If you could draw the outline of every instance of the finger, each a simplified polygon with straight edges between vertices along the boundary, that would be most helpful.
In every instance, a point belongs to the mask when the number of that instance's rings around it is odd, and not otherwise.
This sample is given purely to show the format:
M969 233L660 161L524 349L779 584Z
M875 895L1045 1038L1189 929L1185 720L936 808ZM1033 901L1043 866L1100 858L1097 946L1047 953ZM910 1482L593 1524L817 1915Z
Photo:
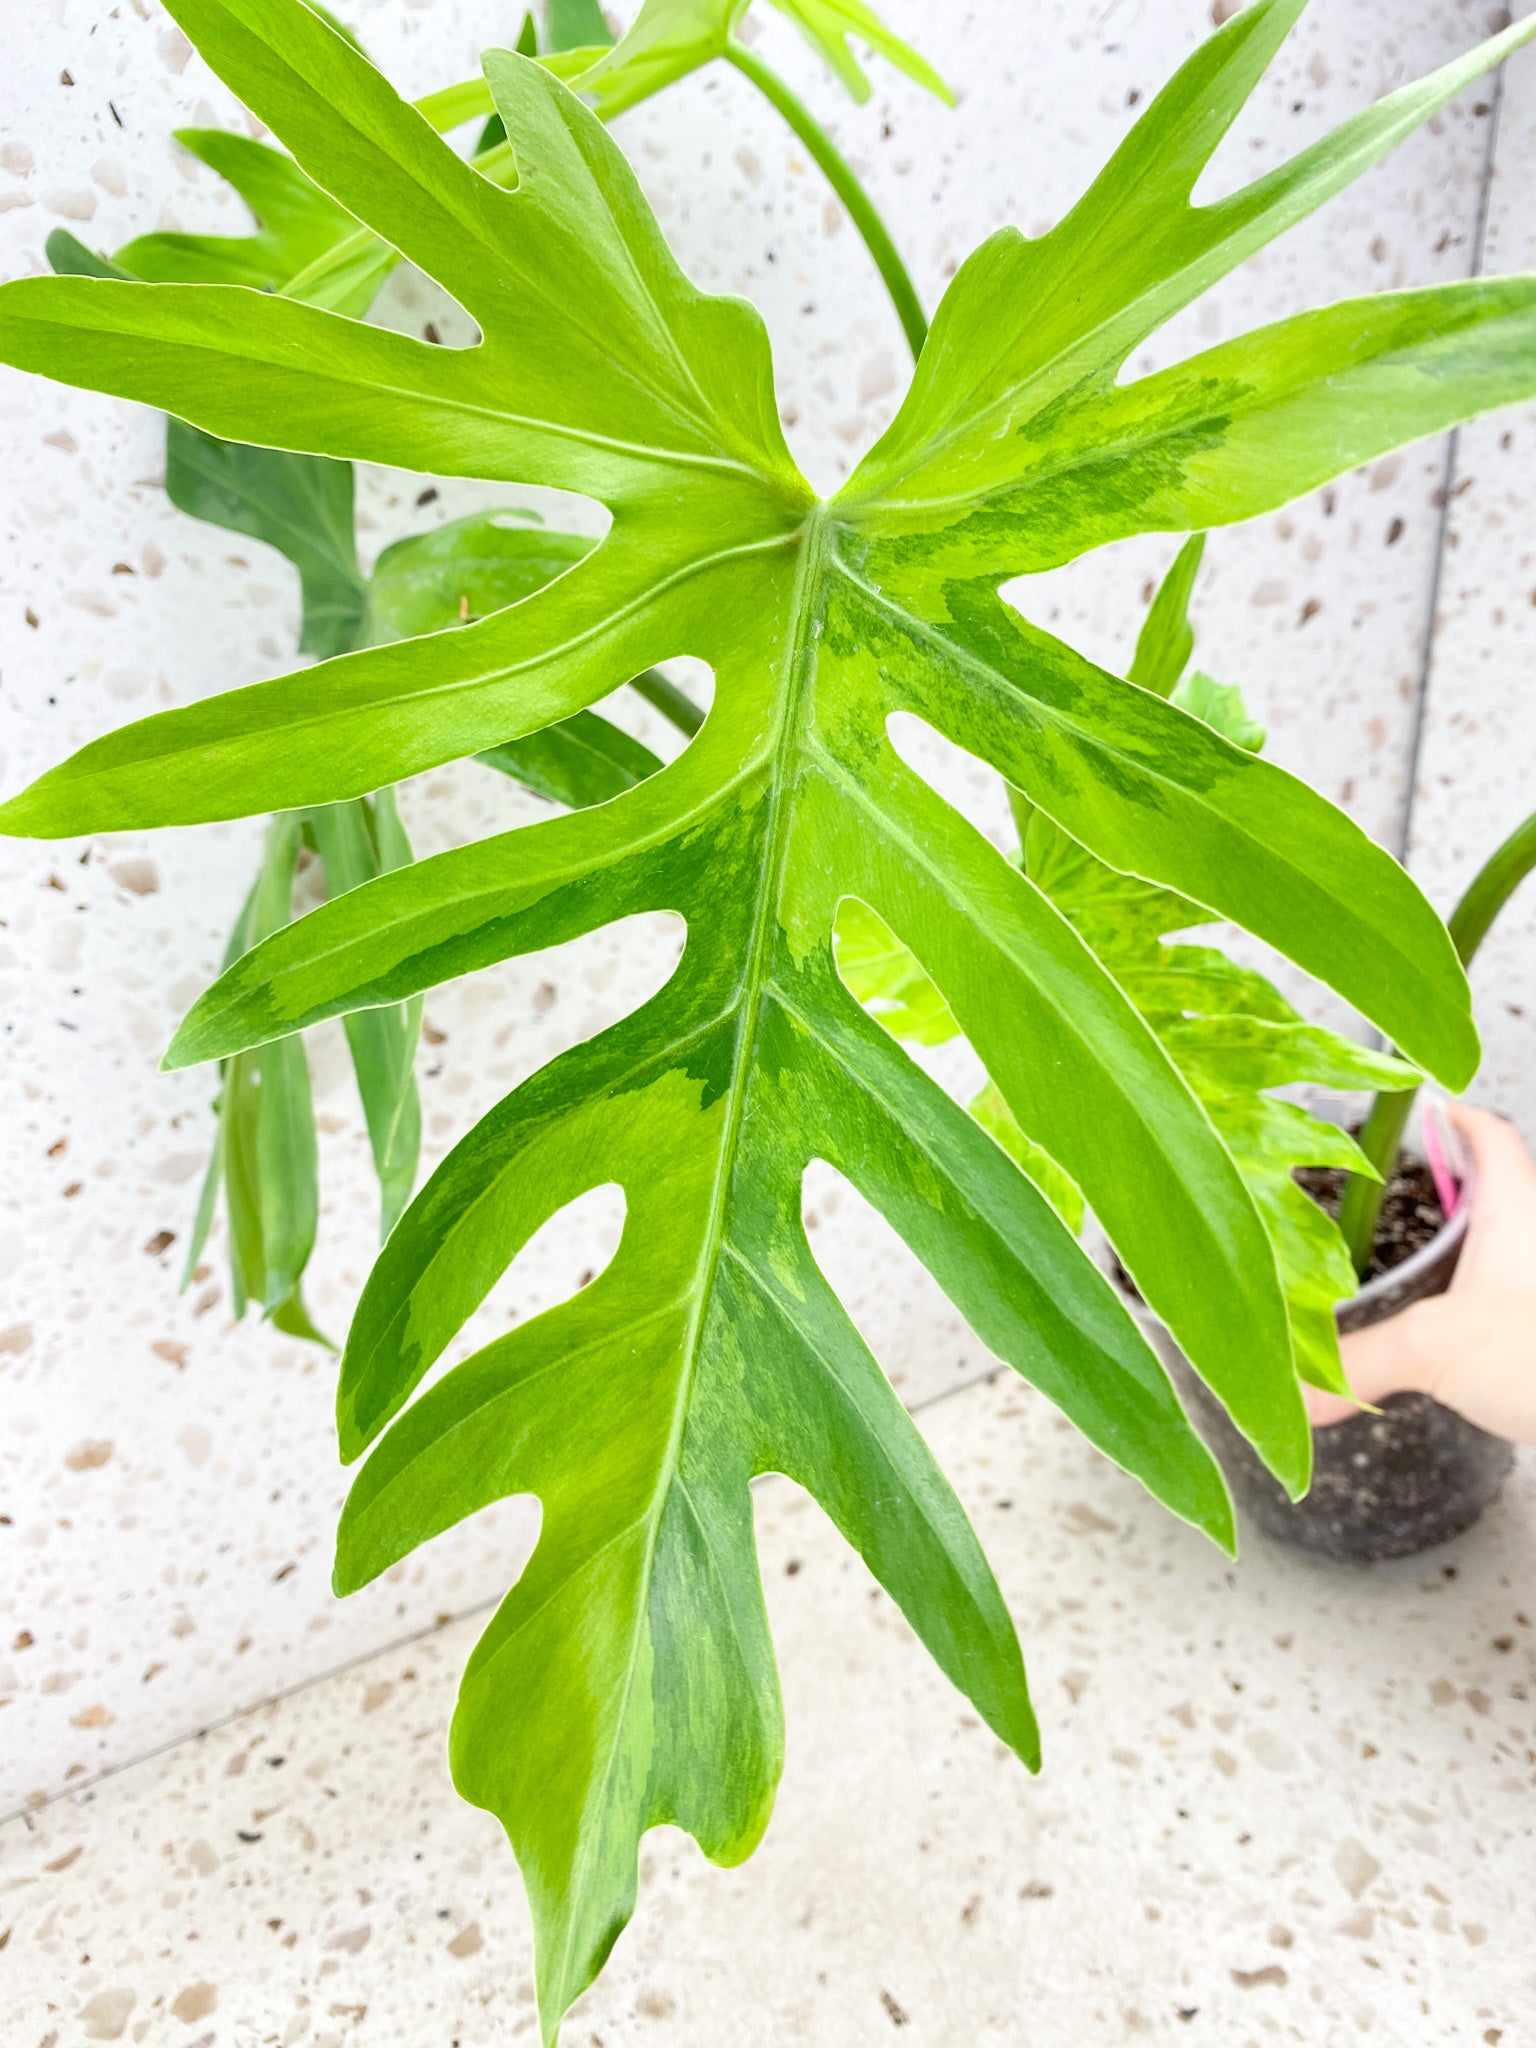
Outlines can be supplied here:
M1488 1288L1465 1294L1452 1294L1414 1305L1409 1348L1419 1362L1409 1369L1427 1392L1485 1431L1526 1443L1536 1443L1536 1287L1505 1289Z
M1394 1393L1413 1391L1428 1394L1486 1432L1536 1444L1536 1287L1448 1294L1418 1302L1382 1323L1347 1336L1341 1346L1345 1372L1359 1397L1376 1405ZM1357 1412L1335 1397L1308 1395L1308 1409L1316 1426L1327 1426Z
M1505 1118L1457 1101L1449 1106L1452 1121L1471 1149L1478 1176L1477 1203L1502 1207L1515 1204L1536 1209L1536 1165L1518 1131Z
M1309 1394L1308 1407L1316 1426L1326 1426L1361 1412L1359 1404L1378 1405L1394 1392L1424 1389L1425 1366L1417 1347L1405 1341L1406 1315L1400 1315L1345 1336L1341 1344L1341 1360L1346 1377L1358 1400L1354 1403L1315 1391Z
M1477 1175L1470 1229L1451 1287L1458 1295L1487 1287L1518 1288L1536 1284L1536 1169L1518 1133L1507 1122L1486 1112L1455 1105L1451 1114L1472 1151Z

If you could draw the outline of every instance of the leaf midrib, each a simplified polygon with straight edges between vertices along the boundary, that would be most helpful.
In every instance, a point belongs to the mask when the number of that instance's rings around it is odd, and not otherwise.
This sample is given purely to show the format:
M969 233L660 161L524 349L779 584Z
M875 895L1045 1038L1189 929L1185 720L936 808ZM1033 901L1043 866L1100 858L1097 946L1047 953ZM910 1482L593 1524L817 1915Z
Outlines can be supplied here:
M809 514L799 536L801 551L792 598L777 726L770 751L769 808L752 930L738 999L740 1021L713 1191L702 1244L693 1304L683 1338L684 1359L674 1400L671 1425L649 1516L642 1576L648 1605L655 1551L667 1499L678 1477L704 1325L713 1297L717 1270L726 1245L726 1217L734 1185L737 1152L763 1011L771 984L771 968L792 818L793 758L802 744L799 715L805 694L812 629L817 617L829 550L826 513L819 504ZM603 1775L604 1788L610 1783L629 1707L646 1615L634 1627L621 1702ZM568 1977L576 1927L573 1916L567 1922L561 1969L562 1982Z
M362 392L413 407L425 407L592 448L643 463L718 471L782 490L791 477L723 454L655 446L477 402L428 385L404 386L381 376L344 376L336 372L310 369L301 373L309 390L332 383L353 395ZM142 292L245 293L265 307L286 304L306 316L335 322L351 332L363 323L328 308L239 285L148 283L135 279L81 279L95 287L129 287ZM291 362L245 355L207 335L170 337L172 346L250 364L275 373L295 375ZM435 348L426 343L408 342L423 358L494 357L498 348L493 336L463 349ZM146 341L167 339L94 326L87 331L109 344L115 340ZM59 327L73 339L80 330L52 316L28 315L33 327ZM303 449L285 452L325 454L327 450ZM369 328L364 330L375 338L387 331ZM40 279L46 285L58 280Z

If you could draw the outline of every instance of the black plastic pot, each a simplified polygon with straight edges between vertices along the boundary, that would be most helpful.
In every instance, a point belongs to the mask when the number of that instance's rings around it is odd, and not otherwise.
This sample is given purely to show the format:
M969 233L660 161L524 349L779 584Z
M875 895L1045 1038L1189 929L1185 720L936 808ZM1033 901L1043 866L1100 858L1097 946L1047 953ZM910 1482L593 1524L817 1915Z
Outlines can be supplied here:
M1371 1561L1411 1555L1453 1538L1473 1524L1500 1489L1513 1464L1513 1446L1484 1432L1424 1394L1408 1393L1388 1397L1379 1414L1362 1414L1314 1432L1314 1480L1304 1500L1293 1504L1193 1371L1166 1329L1139 1311L1186 1407L1220 1463L1241 1511L1268 1536L1332 1558ZM1432 1241L1386 1274L1370 1282L1335 1311L1341 1334L1380 1323L1413 1302L1447 1290L1466 1236L1468 1210L1463 1209Z

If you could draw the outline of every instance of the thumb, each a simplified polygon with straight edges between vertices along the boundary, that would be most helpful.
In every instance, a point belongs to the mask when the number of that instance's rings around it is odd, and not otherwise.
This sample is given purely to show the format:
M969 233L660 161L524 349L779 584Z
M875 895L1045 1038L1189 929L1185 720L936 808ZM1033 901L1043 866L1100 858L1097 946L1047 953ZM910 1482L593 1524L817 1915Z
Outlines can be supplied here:
M1477 1169L1479 1199L1486 1193L1495 1205L1502 1206L1515 1203L1536 1208L1536 1165L1515 1127L1502 1117L1457 1101L1449 1106L1454 1127L1467 1142Z
M1451 1110L1452 1120L1471 1150L1477 1176L1469 1235L1453 1284L1456 1289L1489 1284L1523 1287L1536 1284L1536 1166L1514 1126L1487 1112L1456 1103Z

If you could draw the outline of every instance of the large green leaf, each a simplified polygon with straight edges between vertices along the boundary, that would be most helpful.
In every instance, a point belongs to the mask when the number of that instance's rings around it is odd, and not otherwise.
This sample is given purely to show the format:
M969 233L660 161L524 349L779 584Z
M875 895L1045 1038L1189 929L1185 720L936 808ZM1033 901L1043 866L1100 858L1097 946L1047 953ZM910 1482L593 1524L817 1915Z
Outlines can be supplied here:
M519 165L515 190L488 183L297 0L170 0L202 52L323 188L463 301L484 337L475 349L432 348L284 299L233 289L36 278L0 290L0 357L175 410L220 436L587 493L612 513L604 542L543 589L487 619L153 718L90 746L0 811L6 830L60 835L336 802L570 717L657 661L692 654L715 672L712 712L679 758L610 801L379 877L237 961L182 1028L176 1060L225 1056L646 909L672 910L689 928L679 968L650 1003L530 1078L453 1151L391 1235L357 1313L338 1394L345 1455L381 1438L351 1495L337 1581L353 1587L492 1498L531 1489L543 1502L541 1542L471 1661L453 1735L456 1780L507 1823L535 1909L545 2033L600 1966L632 1906L642 1831L676 1821L720 1861L747 1854L764 1824L780 1762L780 1712L753 1556L749 1478L779 1469L814 1493L998 1735L1031 1761L1036 1741L1012 1627L963 1515L814 1264L800 1221L800 1176L823 1157L891 1218L982 1337L1160 1498L1225 1541L1231 1520L1220 1481L1145 1342L1047 1199L858 1006L835 971L830 935L845 896L867 903L931 974L1023 1132L1068 1172L1191 1359L1292 1489L1306 1485L1310 1446L1277 1267L1263 1219L1200 1099L1073 923L904 765L885 734L892 713L917 712L986 759L1085 849L1254 930L1337 988L1453 1085L1477 1057L1464 981L1442 928L1399 868L1331 807L1176 706L1096 669L1000 603L1000 580L1144 525L1244 518L1395 442L1536 389L1536 285L1514 279L1313 313L1143 383L1115 382L1131 348L1204 286L1341 185L1533 23L1216 208L1190 208L1192 183L1299 6L1259 0L1212 40L1146 114L1081 207L1040 243L1000 234L957 275L896 423L842 494L818 503L784 448L763 327L749 306L698 293L672 259L628 169L588 109L535 62L492 52L485 69ZM620 1251L594 1285L415 1391L524 1241L571 1198L616 1181L627 1201Z

